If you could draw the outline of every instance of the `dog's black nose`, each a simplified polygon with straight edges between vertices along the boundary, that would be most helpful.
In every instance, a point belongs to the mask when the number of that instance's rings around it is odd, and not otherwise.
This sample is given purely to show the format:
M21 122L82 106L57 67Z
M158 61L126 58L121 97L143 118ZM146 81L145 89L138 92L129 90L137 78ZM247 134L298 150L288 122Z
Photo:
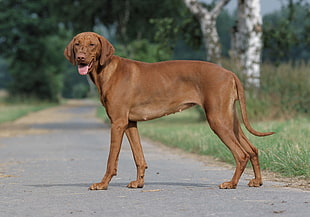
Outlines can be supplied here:
M77 61L81 62L85 61L85 54L78 54L77 57Z

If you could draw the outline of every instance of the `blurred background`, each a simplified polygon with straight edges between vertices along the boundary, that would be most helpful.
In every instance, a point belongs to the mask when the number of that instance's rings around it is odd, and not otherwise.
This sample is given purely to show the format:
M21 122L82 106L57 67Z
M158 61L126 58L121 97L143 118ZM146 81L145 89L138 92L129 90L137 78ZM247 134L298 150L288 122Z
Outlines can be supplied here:
M291 116L297 114L308 114L310 105L310 71L309 67L310 49L310 23L309 0L256 0L252 1L224 0L143 0L90 0L86 1L78 0L0 0L0 98L4 101L26 101L33 100L58 102L65 98L84 98L96 94L94 87L90 85L85 77L79 76L76 69L63 56L64 48L75 34L86 31L94 31L106 37L116 48L116 55L141 61L152 62L176 59L208 60L221 65L237 74L246 86L249 104L250 116L260 118L260 117L277 118L281 116ZM198 8L198 14L194 7ZM251 48L255 48L254 54ZM253 55L254 59L248 58Z

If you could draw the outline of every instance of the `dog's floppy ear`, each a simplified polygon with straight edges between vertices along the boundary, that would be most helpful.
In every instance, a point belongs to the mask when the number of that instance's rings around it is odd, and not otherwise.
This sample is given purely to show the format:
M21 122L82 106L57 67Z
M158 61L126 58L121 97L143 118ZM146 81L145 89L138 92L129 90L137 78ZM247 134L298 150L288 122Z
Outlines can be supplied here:
M98 34L98 38L101 44L101 48L100 61L100 65L102 65L103 66L107 60L111 58L113 55L115 50L111 43L103 37L99 35Z
M73 47L74 43L74 37L69 44L67 46L64 51L64 56L74 65L76 65L75 56Z

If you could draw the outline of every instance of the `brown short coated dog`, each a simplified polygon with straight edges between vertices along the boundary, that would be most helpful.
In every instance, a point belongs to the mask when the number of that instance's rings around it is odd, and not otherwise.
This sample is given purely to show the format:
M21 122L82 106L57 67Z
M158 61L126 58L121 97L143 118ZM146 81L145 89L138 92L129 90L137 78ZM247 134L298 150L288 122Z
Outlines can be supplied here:
M246 129L251 133L257 136L265 136L273 134L273 132L263 133L256 131L251 127L247 117L244 92L241 82L233 73L215 64L201 61L168 61L153 63L147 63L126 59L114 55L114 48L104 37L92 32L84 32L75 36L65 49L64 56L74 65L78 65L78 70L81 75L88 74L98 89L101 101L111 121L111 143L106 172L101 182L91 185L89 190L107 190L111 178L117 174L118 158L124 133L128 137L137 169L137 179L128 184L128 188L142 188L144 184L144 175L147 168L137 128L137 122L149 120L182 111L196 105L201 106L204 110L211 128L231 151L236 162L236 169L231 181L222 183L219 187L225 189L232 189L236 187L248 161L251 160L255 176L249 183L249 187L258 187L262 185L262 180L259 163L257 148L253 146L243 133L235 111L235 101L240 100L241 113Z

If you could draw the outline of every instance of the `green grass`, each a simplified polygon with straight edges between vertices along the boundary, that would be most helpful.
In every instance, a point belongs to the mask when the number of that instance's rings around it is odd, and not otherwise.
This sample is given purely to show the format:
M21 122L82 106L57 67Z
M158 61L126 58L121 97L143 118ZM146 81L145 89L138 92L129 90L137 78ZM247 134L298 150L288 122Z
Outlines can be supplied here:
M19 118L28 114L28 113L38 111L56 105L55 103L41 102L31 100L30 102L20 102L16 101L10 102L4 99L0 99L0 124L6 122L14 121L15 120Z
M258 145L257 146L260 150L260 158L262 162L262 169L269 169L272 171L278 172L286 176L301 176L306 178L310 178L310 137L309 139L310 131L310 117L298 117L293 119L284 121L271 121L263 123L254 124L253 126L258 128L264 126L269 125L268 127L277 132L275 135L263 138L259 138L254 136L248 136L253 143Z
M245 130L244 131L250 140L259 150L260 161L262 169L280 173L284 176L310 178L310 117L299 117L290 120L280 121L271 121L257 122L252 124L254 128L260 131L276 131L275 135L264 137L257 137L250 134ZM226 162L234 164L234 160L231 153L212 131L206 121L200 121L200 115L196 109L190 109L183 112L158 119L139 123L139 130L141 135L162 143L168 146L181 148L186 151L203 155L209 155ZM107 121L107 117L104 115L104 111L101 107L98 114Z

